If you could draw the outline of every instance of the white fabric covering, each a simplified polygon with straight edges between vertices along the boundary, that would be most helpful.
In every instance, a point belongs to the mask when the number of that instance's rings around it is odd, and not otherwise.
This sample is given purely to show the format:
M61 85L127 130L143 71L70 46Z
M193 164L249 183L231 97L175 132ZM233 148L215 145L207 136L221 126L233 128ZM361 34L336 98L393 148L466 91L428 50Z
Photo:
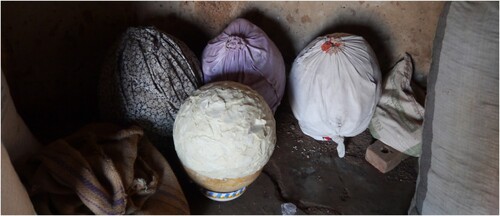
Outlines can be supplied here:
M338 145L337 150L340 157L345 155L344 137L352 137L362 132L367 128L380 97L380 83L381 75L376 56L367 42L360 36L341 34L334 34L320 37L311 42L299 55L294 62L289 80L289 90L290 104L293 112L299 123L301 131L317 140L326 140L333 139Z

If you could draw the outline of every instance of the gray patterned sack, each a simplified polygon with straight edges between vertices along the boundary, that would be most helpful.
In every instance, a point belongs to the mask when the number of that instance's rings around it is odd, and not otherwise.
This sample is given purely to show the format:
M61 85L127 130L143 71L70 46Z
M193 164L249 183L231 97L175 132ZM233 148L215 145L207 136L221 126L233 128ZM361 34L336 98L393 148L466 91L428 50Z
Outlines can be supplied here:
M102 120L111 121L119 123L136 123L150 132L163 136L171 136L175 117L179 108L186 98L200 86L202 75L198 60L192 52L184 43L169 35L163 33L153 27L143 27L135 28L131 27L123 34L110 59L104 66L100 81L99 92L100 113Z

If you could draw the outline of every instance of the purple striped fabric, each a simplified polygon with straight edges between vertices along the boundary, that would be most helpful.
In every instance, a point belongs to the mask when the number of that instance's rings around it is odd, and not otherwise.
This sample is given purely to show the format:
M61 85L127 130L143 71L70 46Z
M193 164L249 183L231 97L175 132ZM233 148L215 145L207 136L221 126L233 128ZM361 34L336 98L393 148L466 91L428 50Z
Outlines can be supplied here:
M144 131L136 126L125 128L113 124L99 123L89 125L64 139L60 139L46 146L36 160L40 160L40 165L31 180L30 189L35 210L40 214L87 214L92 213L102 215L127 214L189 214L189 207L173 173L165 159L147 139L143 138Z
M76 168L71 165L72 163L77 162L70 155L60 154L55 154L48 152L46 152L43 159L44 163L50 163L62 169L52 172L57 175L62 179L65 179L66 182L73 182L73 185L77 194L88 207L93 210L94 213L99 214L125 214L126 204L125 200L126 194L123 189L117 191L112 198L108 193L107 194L98 181L88 168L81 168L83 167ZM73 179L64 178L69 174ZM87 179L87 176L93 179Z

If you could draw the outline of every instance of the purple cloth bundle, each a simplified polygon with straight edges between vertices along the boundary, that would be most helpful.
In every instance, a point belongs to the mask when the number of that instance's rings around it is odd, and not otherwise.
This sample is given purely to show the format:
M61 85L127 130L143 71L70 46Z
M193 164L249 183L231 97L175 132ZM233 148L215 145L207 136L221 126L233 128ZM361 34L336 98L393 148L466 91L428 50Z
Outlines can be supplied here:
M239 18L234 21L219 35L210 41L204 50L202 56L202 66L204 77L204 83L229 80L238 82L249 86L258 92L265 100L271 109L275 112L280 103L283 96L286 82L285 69L283 57L276 46L260 28L246 20Z

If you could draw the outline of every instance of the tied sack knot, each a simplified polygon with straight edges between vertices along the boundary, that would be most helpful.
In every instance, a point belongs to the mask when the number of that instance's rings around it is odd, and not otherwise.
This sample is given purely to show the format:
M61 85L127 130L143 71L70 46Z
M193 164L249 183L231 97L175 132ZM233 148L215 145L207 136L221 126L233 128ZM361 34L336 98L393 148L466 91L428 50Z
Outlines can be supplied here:
M341 48L345 45L344 44L341 39L342 38L330 37L326 37L326 40L321 46L322 51L329 54L337 53L343 49Z
M238 36L229 36L226 42L226 48L232 50L237 50L245 48L246 44L246 41L242 38Z

